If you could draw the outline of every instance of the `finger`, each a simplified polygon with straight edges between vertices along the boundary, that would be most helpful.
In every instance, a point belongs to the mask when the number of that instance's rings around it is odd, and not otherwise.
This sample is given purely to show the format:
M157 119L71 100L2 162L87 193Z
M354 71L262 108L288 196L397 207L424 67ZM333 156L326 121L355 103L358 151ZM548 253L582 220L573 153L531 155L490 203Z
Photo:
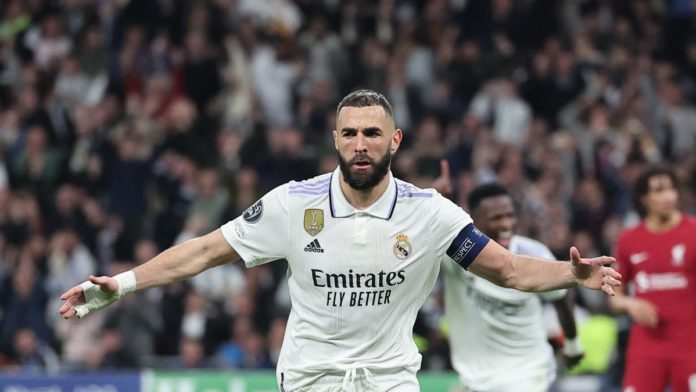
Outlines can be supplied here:
M75 316L80 319L86 316L86 315L90 313L90 312L87 306L83 304L81 304L73 307L73 311L75 312Z
M101 290L106 291L104 292L112 293L116 291L116 287L115 289L111 284L111 278L106 276L94 277L96 276L90 276L89 279L93 284L100 286Z
M62 315L65 315L71 308L73 306L68 303L63 303L59 309L59 313Z
M61 295L60 299L62 300L66 300L73 296L79 296L82 292L83 291L82 287L78 285L79 286L75 286L63 294Z
M76 314L74 309L71 306L68 311L63 314L63 318L67 320L67 319L71 319L71 318L75 317Z
M80 302L80 296L73 296L69 298L68 297L67 301L60 306L59 311L60 314L63 314L69 310L76 304Z
M601 286L601 290L608 294L608 295L613 296L615 295L615 293L611 285L604 284Z
M615 258L608 256L599 256L601 257L597 257L589 259L585 259L581 258L580 261L582 264L587 265L602 266L612 264L615 262Z
M606 265L614 264L617 260L613 257L609 256L601 256L592 259L593 263L597 264Z
M606 284L612 286L620 286L621 284L622 283L618 280L610 276L605 276L603 279L604 284Z
M581 259L580 254L578 250L575 246L572 246L570 249L570 259L573 264L577 264L581 262Z
M448 161L445 159L441 159L440 162L440 169L441 177L448 178L450 177L450 170Z
M603 273L606 275L618 280L620 280L622 279L622 275L617 271L614 269L610 267L603 267Z

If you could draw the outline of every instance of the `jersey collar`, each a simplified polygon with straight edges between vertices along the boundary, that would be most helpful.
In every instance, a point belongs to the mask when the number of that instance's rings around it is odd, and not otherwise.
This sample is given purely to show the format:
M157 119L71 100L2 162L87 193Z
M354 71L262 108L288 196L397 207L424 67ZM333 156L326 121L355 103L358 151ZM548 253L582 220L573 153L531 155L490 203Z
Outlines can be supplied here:
M391 218L396 204L397 196L397 187L396 182L390 171L389 174L389 182L385 191L376 202L366 209L361 211L355 208L347 201L340 186L340 168L336 168L331 175L331 185L329 191L329 199L332 218L345 218L361 212L368 214L372 216L387 220Z

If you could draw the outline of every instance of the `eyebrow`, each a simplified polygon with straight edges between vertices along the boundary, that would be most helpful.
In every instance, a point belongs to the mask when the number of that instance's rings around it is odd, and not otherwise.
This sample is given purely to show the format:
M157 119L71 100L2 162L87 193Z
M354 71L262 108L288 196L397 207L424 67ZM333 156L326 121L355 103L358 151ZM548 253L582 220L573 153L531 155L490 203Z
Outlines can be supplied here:
M375 132L383 133L382 128L374 126L370 126L372 127L363 128L362 132L365 133L370 132L374 133ZM356 133L357 135L357 129L350 127L345 127L341 129L341 132L345 132Z

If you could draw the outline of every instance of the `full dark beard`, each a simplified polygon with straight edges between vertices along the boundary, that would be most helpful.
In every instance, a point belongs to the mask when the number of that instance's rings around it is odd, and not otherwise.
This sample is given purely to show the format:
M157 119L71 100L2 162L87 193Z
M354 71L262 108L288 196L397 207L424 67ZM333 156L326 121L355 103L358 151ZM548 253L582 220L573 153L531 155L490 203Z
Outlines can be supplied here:
M351 170L353 163L359 158L364 158L357 155L349 161L346 161L338 152L339 166L343 176L343 177L350 187L357 190L365 190L376 186L386 175L388 173L391 161L391 153L389 147L379 162L373 163L373 169L371 172L364 170Z

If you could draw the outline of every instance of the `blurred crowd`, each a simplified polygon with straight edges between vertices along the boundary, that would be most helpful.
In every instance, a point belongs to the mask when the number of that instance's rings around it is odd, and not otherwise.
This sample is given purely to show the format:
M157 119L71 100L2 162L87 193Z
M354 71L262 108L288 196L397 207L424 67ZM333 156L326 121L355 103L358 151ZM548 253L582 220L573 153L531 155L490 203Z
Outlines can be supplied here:
M144 262L163 249L209 231L235 217L261 195L279 184L333 170L338 165L332 137L336 103L346 93L361 86L382 92L392 101L397 126L404 130L405 139L392 167L396 176L426 188L439 176L440 158L450 161L456 201L466 209L466 195L474 185L496 179L511 188L520 212L520 233L542 240L561 259L573 243L585 257L610 252L619 230L638 221L631 204L630 186L637 173L651 163L666 163L675 168L682 183L682 208L696 213L696 5L691 0L378 0L100 0L6 0L0 11L0 367L23 372L163 366L171 368L274 368L289 308L283 261L246 270L241 262L223 266L181 283L127 297L109 309L77 322L60 319L58 295L91 274L114 274ZM424 338L425 368L448 368L445 344L440 340L441 299L436 293L423 310L415 331ZM579 303L594 313L607 311L600 301L578 296Z

